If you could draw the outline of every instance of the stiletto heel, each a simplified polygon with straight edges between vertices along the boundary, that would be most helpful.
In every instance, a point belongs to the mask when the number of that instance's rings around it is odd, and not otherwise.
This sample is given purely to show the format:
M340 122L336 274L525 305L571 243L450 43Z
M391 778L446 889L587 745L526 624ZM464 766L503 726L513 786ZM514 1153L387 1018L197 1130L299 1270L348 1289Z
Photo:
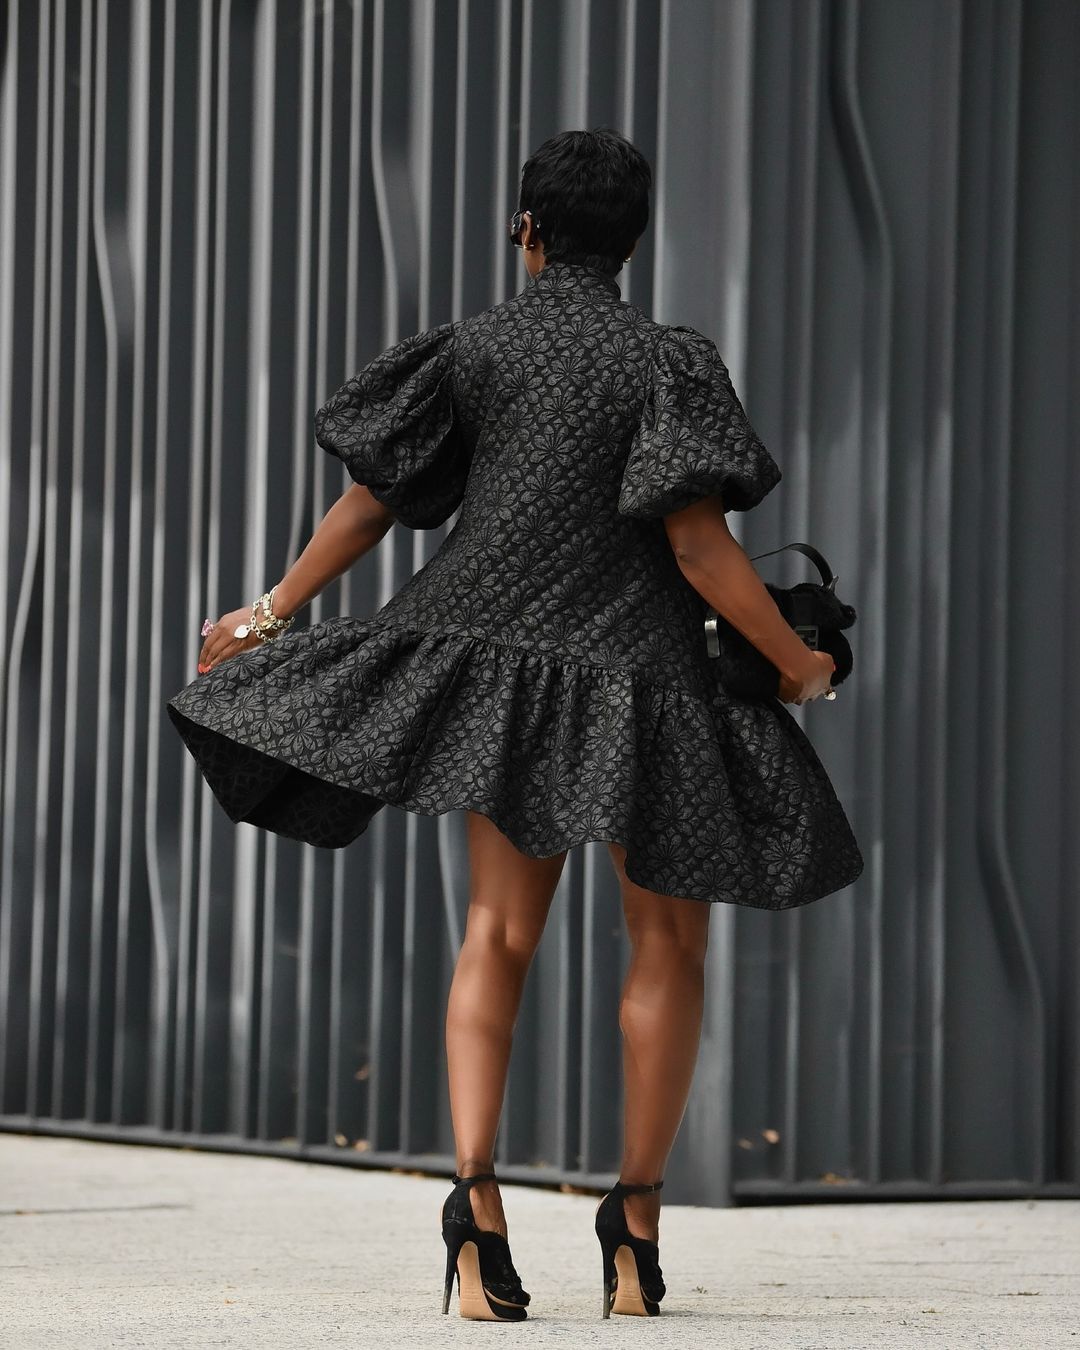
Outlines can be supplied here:
M608 1318L611 1312L623 1314L655 1316L660 1313L659 1303L666 1293L658 1256L658 1244L630 1233L626 1221L623 1198L626 1194L653 1192L662 1188L663 1180L652 1183L624 1183L620 1180L601 1200L596 1211L595 1228L601 1244L603 1259L603 1318Z
M482 1173L463 1178L454 1174L454 1188L444 1203L442 1214L442 1235L447 1247L447 1260L444 1281L442 1312L448 1314L455 1270L458 1277L459 1309L462 1317L481 1320L518 1321L528 1317L524 1306L531 1302L513 1265L507 1240L497 1232L479 1229L474 1221L468 1189L474 1182L497 1179L494 1173Z

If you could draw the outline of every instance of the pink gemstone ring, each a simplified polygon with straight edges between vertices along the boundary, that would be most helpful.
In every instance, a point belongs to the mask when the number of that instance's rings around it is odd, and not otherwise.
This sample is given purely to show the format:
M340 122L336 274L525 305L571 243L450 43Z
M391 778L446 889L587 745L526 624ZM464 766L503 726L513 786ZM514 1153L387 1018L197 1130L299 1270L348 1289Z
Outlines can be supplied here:
M211 632L213 631L215 625L209 618L205 618L201 630L201 636L205 637Z

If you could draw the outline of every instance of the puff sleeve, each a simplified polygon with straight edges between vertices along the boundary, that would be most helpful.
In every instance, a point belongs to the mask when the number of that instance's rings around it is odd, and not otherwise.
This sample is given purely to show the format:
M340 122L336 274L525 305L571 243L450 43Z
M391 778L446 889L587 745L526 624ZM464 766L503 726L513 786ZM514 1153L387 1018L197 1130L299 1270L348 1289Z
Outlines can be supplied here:
M368 487L373 496L410 529L432 528L445 521L462 502L471 457L455 415L452 388L454 360L454 322L449 322L406 338L384 351L338 389L314 415L316 443L342 461L353 480Z
M780 481L782 472L749 423L713 341L689 326L667 326L654 351L645 407L624 467L617 509L627 516L644 518L667 515L705 496L720 493L726 510L744 511L756 505Z

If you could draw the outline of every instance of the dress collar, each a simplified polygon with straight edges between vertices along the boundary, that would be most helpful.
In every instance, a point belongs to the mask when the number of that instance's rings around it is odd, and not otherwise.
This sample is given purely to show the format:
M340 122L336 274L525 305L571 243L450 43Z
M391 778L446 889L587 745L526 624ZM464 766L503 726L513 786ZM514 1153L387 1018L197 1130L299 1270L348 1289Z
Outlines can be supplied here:
M536 276L529 278L527 285L541 290L562 292L579 290L604 292L621 299L621 289L616 279L600 269L586 264L557 260L545 264Z

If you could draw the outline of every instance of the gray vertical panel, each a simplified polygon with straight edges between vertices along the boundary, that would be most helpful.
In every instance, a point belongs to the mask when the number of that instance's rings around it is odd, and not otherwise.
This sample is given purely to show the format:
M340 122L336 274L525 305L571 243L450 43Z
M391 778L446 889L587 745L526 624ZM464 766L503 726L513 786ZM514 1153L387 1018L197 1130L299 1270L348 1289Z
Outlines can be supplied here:
M245 482L225 430L230 406L225 366L243 354L243 348L227 341L228 288L231 283L229 237L231 204L227 190L230 164L229 117L231 31L231 0L211 4L205 17L207 101L208 105L207 189L210 200L207 247L208 277L208 404L204 426L209 492L206 526L208 533L206 589L212 618L234 608L235 578L243 562L243 540L233 528L239 484ZM197 1013L199 1069L203 1092L202 1128L209 1132L228 1132L234 1103L227 1088L235 1069L230 1008L215 995L230 984L233 920L244 904L244 892L250 880L250 829L221 831L218 816L203 817L211 840L213 863L200 890L198 918L198 957L201 988ZM222 905L219 888L227 877L232 904Z
M150 594L160 596L164 590L167 502L166 481L170 355L170 288L176 84L176 0L167 0L160 35L151 27L150 40L160 39L161 80L159 161L160 183L157 210L157 290L152 297L148 285L147 302L155 304L158 335L157 350L147 355L154 358L152 403L153 464L152 485L148 493L152 503ZM173 798L161 788L163 727L159 719L150 719L147 729L145 829L145 859L155 921L155 962L152 1011L152 1054L147 1113L152 1124L161 1129L177 1127L175 1087L170 1113L169 1072L175 1061L175 1045L170 1013L178 983L176 957L178 943L176 873L169 865L167 830L163 829L163 813L172 806ZM148 707L161 706L167 696L163 678L164 614L160 605L152 606L147 699Z
M208 379L207 336L210 317L210 217L212 84L211 77L213 8L204 0L199 9L196 90L197 135L195 153L195 265L193 270L192 383L191 453L193 466L191 495L189 501L189 586L186 630L190 633L201 627L201 615L209 610L219 614L216 578L219 571L216 545L219 510L214 491L213 470L204 445ZM198 847L188 907L185 917L193 972L190 1009L191 1129L208 1129L204 1096L204 1073L206 1050L205 1016L209 990L206 977L207 891L214 873L211 867L211 827L214 803L208 800L192 764L182 766L192 795L198 794ZM209 584L203 592L202 566L204 551ZM195 833L184 830L182 838L193 838Z
M117 961L123 996L118 998L115 1036L124 1049L118 1063L119 1110L124 1119L143 1120L149 1112L147 1062L160 1048L151 1013L153 990L161 986L167 961L161 911L155 909L142 862L145 815L141 807L145 784L142 771L147 755L142 690L145 659L135 642L123 649L121 762L119 804L121 819L118 844ZM153 365L148 353L148 255L151 243L149 211L151 80L149 11L138 6L133 10L127 55L130 94L127 141L128 219L131 283L132 361L129 420L130 465L125 510L127 526L125 612L144 615L154 604L145 584L141 558L152 539L152 520L147 509L147 475L154 462L146 450L149 377Z
M978 759L977 844L980 872L1014 997L1013 1009L1022 1030L1022 1044L1018 1046L1011 1107L1017 1147L1015 1163L1020 1173L1040 1185L1046 1180L1045 1124L1047 1112L1045 1000L1023 901L1017 889L1010 853L1011 840L1006 805L1008 670L1007 644L1010 592L1009 518L1014 308L1017 150L1020 93L1021 11L1019 0L997 0L989 71L996 94L990 121L987 193L995 224L986 253L984 283L987 295L985 475L981 493L980 554L987 603L980 606L980 730Z
M891 227L864 109L867 82L860 74L858 55L865 15L861 6L844 3L831 8L826 33L827 108L834 128L822 145L819 185L819 255L828 254L830 265L817 286L815 308L820 318L811 346L827 354L840 324L858 316L847 370L827 358L821 363L838 406L831 418L813 421L813 462L808 460L805 528L830 541L833 567L866 588L871 608L884 593L889 521L888 427L891 399L893 264ZM880 821L852 811L868 859L862 887L847 891L844 904L806 916L805 1007L815 1029L803 1042L800 1066L806 1092L822 1077L839 1082L828 1109L805 1119L799 1160L788 1181L807 1175L878 1181L882 1120L880 1064L885 1013L882 969L883 929L877 844ZM847 733L858 740L839 743L873 784L881 778L886 739L882 705L858 699L863 684L848 699ZM858 370L857 438L844 437L844 455L824 453L854 371ZM885 633L880 626L864 625L858 655L870 682L885 663ZM846 532L845 487L858 480L860 531L845 553L841 542ZM828 763L831 725L820 704L806 719ZM837 205L850 232L843 242L856 248L857 269L850 269L835 241ZM831 298L853 283L858 308L853 315ZM813 986L830 966L829 1000L814 998ZM861 1111L854 1106L853 1082L863 1077ZM811 396L815 414L826 400ZM844 1028L839 1037L831 1027L834 1019ZM881 793L871 792L880 813ZM838 772L837 789L848 796Z
M381 0L373 0L371 146L373 181L378 216L379 238L385 267L383 346L399 341L403 322L408 326L416 305L402 304L402 291L415 271L415 219L411 216L403 162L407 91L394 76L407 49L408 23L404 11ZM407 824L384 811L372 822L372 864L379 864L372 897L376 907L373 935L372 1028L373 1075L368 1137L376 1148L392 1148L399 1131L399 1102L401 1059L401 948L402 878L395 851ZM380 560L385 591L395 589L391 569L397 561L394 544Z
M19 3L15 0L8 5L0 80L0 290L0 408L12 408L15 311L14 291L16 258L15 209L18 180L16 155L18 149ZM0 903L0 1111L10 1110L15 1099L14 1085L8 1079L22 1050L13 1045L9 1009L12 993L15 875L13 848L15 778L9 750L10 738L16 724L8 693L13 670L6 658L0 662L0 751L5 773L0 789L3 812L0 822L0 885L5 903ZM0 417L0 509L6 522L12 522L14 507L13 484L14 434L13 419L7 416ZM6 632L9 625L11 570L9 528L0 547L0 619Z
M958 215L959 91L963 9L955 3L935 9L930 121L936 153L930 157L927 281L925 424L926 459L919 516L925 617L920 760L921 839L919 884L923 955L918 984L920 1005L910 1023L912 1039L921 1049L917 1063L918 1078L907 1113L914 1115L910 1168L939 1185L943 1179L945 1039L946 899L944 864L948 843L946 826L949 773L946 736L950 598L947 576L937 562L950 545L953 514L953 421L951 413L955 393L952 355L956 338L956 236ZM872 1178L880 1176L880 1153L890 1156L892 1173L898 1173L896 1140L883 1138L879 1129L879 1154ZM891 1075L876 1045L871 1062L879 1079Z
M56 867L55 979L49 1113L64 1116L69 1012L78 999L68 1000L78 982L78 960L72 921L72 836L74 793L74 738L68 733L78 691L73 653L78 637L65 627L59 660L61 674L56 675L60 698L54 714L61 750L59 794L53 805L54 841L51 851ZM65 587L61 587L59 600L70 613L71 597L78 594L75 573L77 507L71 485L78 482L79 456L74 442L78 416L73 414L63 479L65 484L56 544L69 560ZM82 86L75 112L61 101L57 121L70 116L79 130L74 146L75 174L68 167L67 180L78 185L54 220L54 228L61 228L65 216L82 220L85 203L86 145L84 112L86 91ZM84 287L64 287L63 265L57 275L54 303L66 317L74 311L75 345L80 346L85 320L80 300ZM85 263L84 246L80 244L73 259L70 238L60 234L63 263L81 273ZM68 409L58 387L56 405L61 434ZM85 16L78 25L72 20L73 31L78 32L81 55L85 55ZM59 380L65 373L62 347L53 370L53 378ZM64 66L58 51L59 80L62 85Z
M458 0L456 30L454 34L454 163L452 259L453 267L452 319L463 316L465 303L464 265L467 247L466 223L469 218L467 186L467 103L469 56L469 22L470 0Z
M58 589L61 583L57 573L58 524L60 303L61 298L64 149L64 100L63 55L67 17L63 4L56 5L48 87L51 105L47 122L49 135L49 196L48 245L41 241L47 272L47 298L44 409L45 491L41 570L41 696L35 776L35 889L29 976L34 993L30 1009L28 1095L35 1109L48 1111L48 1057L55 993L52 980L46 981L45 969L54 936L54 880L48 860L49 822L53 814L52 769L55 708L53 696L54 673L58 645L57 616L64 608Z
M559 122L561 127L579 129L587 125L588 113L588 82L590 70L590 40L589 21L593 0L563 0L558 6L558 72Z
M246 462L255 500L265 509L270 497L269 478L275 473L275 498L286 497L286 510L277 514L288 518L291 540L302 530L294 508L297 472L277 474L270 461L270 394L273 359L271 300L273 268L274 169L273 140L276 122L275 39L276 5L270 0L256 7L250 38L250 107L251 111L250 204L247 233L250 243L247 276L248 293L247 428ZM266 1137L272 1128L270 1060L278 1043L270 1010L275 1007L274 963L278 841L268 839L260 851L251 840L245 840L247 882L235 932L234 989L231 1030L234 1053L239 1045L248 1062L234 1074L230 1119L234 1131ZM261 579L250 585L258 558L249 546L245 562L249 596L262 590Z
M335 171L335 108L337 65L335 58L335 39L343 46L346 58L353 51L351 25L337 35L334 11L323 14L318 62L319 72L317 179L317 211L314 312L315 347L314 372L315 389L322 390L326 384L327 322L331 269L338 262L331 254L331 224L334 218L333 186L341 177ZM343 1110L343 1040L346 1032L344 986L346 975L344 940L345 920L345 858L334 854L329 865L320 867L315 882L315 903L323 907L328 953L322 974L325 981L325 1021L320 1049L324 1054L323 1073L318 1081L324 1096L326 1141L342 1144L348 1141L336 1127ZM329 495L325 480L331 479L336 497L342 476L334 471L330 456L316 456L312 447L315 518ZM301 415L297 446L310 446L311 429ZM347 78L348 60L341 61L342 76ZM348 168L350 158L345 154L342 160Z
M1061 834L1060 929L1048 922L1048 947L1052 953L1057 943L1059 955L1057 962L1059 1035L1055 1068L1061 1096L1055 1119L1058 1131L1056 1156L1060 1173L1073 1178L1080 1174L1080 996L1080 983L1073 976L1080 967L1080 870L1080 830L1065 828ZM1064 412L1062 446L1064 489L1061 500L1066 520L1076 523L1080 506L1080 408L1073 398ZM1080 720L1074 713L1065 720L1061 745L1061 771L1058 777L1060 810L1075 812L1080 796ZM1064 532L1061 594L1041 592L1056 613L1076 614L1080 609L1080 531L1070 528ZM1071 201L1063 235L1072 252L1066 252L1071 277L1080 277L1080 184L1077 180L1076 154L1071 155ZM1067 340L1061 344L1066 353L1066 388L1075 389L1080 383L1080 309L1072 302L1064 330ZM1069 672L1080 669L1080 625L1066 624L1061 659L1052 670ZM1080 117L1075 103L1053 124L1072 127L1072 147L1080 145ZM1059 78L1052 83L1055 97L1063 102L1062 91L1070 88L1072 80ZM1080 30L1075 28L1065 49L1076 55L1080 50ZM1050 50L1058 48L1053 22L1044 22ZM1029 818L1028 831L1041 836L1040 822ZM1028 867L1039 872L1030 847L1025 851ZM1053 697L1046 702L1052 710L1058 703ZM1031 134L1038 136L1038 114ZM1039 332L1038 320L1029 326Z
M1065 1067L1076 1063L1080 1013L1077 984L1080 880L1078 831L1066 827L1055 850L1051 825L1058 810L1076 811L1080 721L1068 697L1061 703L1062 678L1077 667L1077 626L1060 618L1077 613L1077 507L1080 502L1080 430L1076 397L1061 399L1060 391L1077 389L1080 306L1060 277L1080 275L1080 195L1077 178L1080 119L1070 76L1080 61L1080 24L1065 34L1051 5L1024 10L1021 55L1022 90L1017 197L1031 206L1017 214L1017 279L1015 332L1024 338L1017 343L1014 412L1015 455L1010 480L1010 711L1019 703L1026 716L1009 718L1009 825L1017 887L1028 900L1033 941L1047 985L1049 1089L1056 1097L1046 1115L1049 1155L1066 1174L1075 1176L1080 1135L1078 1076ZM1047 125L1061 127L1062 135L1046 135ZM1057 186L1049 197L1041 187L1049 182Z
M299 17L300 83L297 110L298 157L295 193L297 215L294 265L293 345L293 444L303 444L310 427L307 412L308 368L307 336L311 322L312 217L315 182L314 147L316 83L316 57L315 6L312 0L305 0ZM317 937L311 874L313 858L309 849L303 859L298 889L298 923L296 1008L297 1038L297 1112L296 1137L303 1143L326 1142L326 1130L320 1127L320 1101L313 1087L325 1041L325 1028L316 1025L317 982L320 974L315 970ZM293 557L318 522L310 512L302 510L307 494L297 490L293 503L298 532L290 541ZM297 485L307 480L306 463L297 455ZM246 589L250 595L257 594L262 584L253 574ZM312 612L312 622L319 621L318 597Z
M753 157L755 216L751 239L753 310L762 317L750 330L747 370L762 391L756 395L750 382L743 392L758 424L782 461L790 490L785 501L774 499L757 519L746 523L754 539L766 540L766 519L783 520L770 542L807 537L808 496L816 460L813 450L814 333L823 100L823 69L829 10L818 4L789 7L787 24L776 24L766 9L757 26L754 126L762 126ZM763 1022L756 1033L779 1038L772 1085L753 1111L743 1110L748 1084L734 1079L739 1119L734 1157L737 1167L755 1170L761 1157L771 1175L792 1178L798 1166L800 1132L798 1076L803 1048L803 916L795 913L781 928L767 923L767 915L737 914L740 951L755 953L744 992L756 1000ZM775 229L785 241L786 266L773 278L771 238ZM737 1017L742 1017L743 989L736 990ZM767 565L763 572L778 580L785 569L773 573ZM786 97L773 100L778 82Z
M35 729L40 727L40 710L31 703L32 687L23 696L21 667L27 654L27 631L30 625L32 592L39 560L42 508L42 402L45 331L45 253L40 244L46 233L47 152L50 15L39 15L37 31L36 148L33 194L34 249L26 264L33 274L33 305L29 347L31 354L29 453L26 464L27 513L26 546L12 624L8 681L9 712L5 751L12 773L22 754L30 764L29 746ZM26 1096L30 1110L37 1110L34 1008L42 993L34 977L32 951L41 908L39 855L33 847L36 835L32 801L5 808L4 873L13 879L25 868L26 898L4 938L6 942L18 943L30 958L25 970L9 964L3 994L12 1001L3 1029L5 1040L13 1036L27 1045L24 1058L7 1064L11 1088ZM30 720L12 715L21 711L33 711Z
M513 212L508 206L511 179L509 158L511 139L513 48L513 13L510 0L499 0L494 19L495 34L494 45L494 86L492 90L494 137L491 189L488 203L491 270L490 291L496 301L517 290L513 285L508 292L505 283L506 275L507 235L495 227Z
M653 312L661 321L690 323L715 339L738 389L744 389L750 201L748 139L751 106L752 8L748 2L719 7L706 3L672 3L664 4L660 59L662 120L658 133L658 200L663 202L656 243L657 268ZM729 1196L734 966L734 909L721 905L711 917L706 983L708 992L698 1066L685 1121L668 1167L667 1199L724 1203ZM687 130L690 126L711 151L712 171L704 183L696 155L688 153ZM672 209L675 202L697 201L693 211ZM703 226L710 246L703 247Z
M792 63L792 73L798 81L790 130L795 179L792 190L794 208L788 240L792 290L783 312L791 327L783 348L784 366L780 379L788 384L781 397L788 411L784 428L790 432L777 449L785 451L792 487L788 502L775 505L784 516L784 538L808 535L810 485L817 459L814 450L813 389L819 242L820 184L825 96L823 67L829 51L829 8L819 4L805 9L798 17L793 46L806 52L806 60ZM782 1177L788 1184L796 1178L803 1153L804 1120L800 1112L800 1072L805 1051L804 1030L805 995L813 993L803 987L805 915L796 912L782 932L771 936L779 953L776 1025L783 1035L775 1121L780 1124L778 1150L764 1130L750 1138L767 1155L779 1151ZM736 916L746 926L764 916Z
M85 736L80 733L89 696L82 695L80 657L83 646L80 606L75 605L68 633L68 677L64 727L66 786L61 844L63 863L62 894L65 934L63 982L58 994L58 1006L64 1014L63 1101L58 1108L60 1116L88 1116L87 1067L89 981L91 977L86 960L88 916L85 902L87 869L84 831L76 828L77 811L87 783ZM92 178L93 18L90 6L82 6L79 37L78 176L76 212L75 327L71 377L72 399L70 583L71 595L82 595L89 569L84 570L84 522L87 516L92 524L96 503L87 486L89 470L87 411L89 404L89 324L90 226Z
M979 602L957 610L955 636L958 665L978 652L979 681L964 697L957 687L952 706L953 758L966 795L954 794L951 822L949 937L957 953L950 966L947 1015L951 1044L964 1044L963 1056L954 1055L946 1088L947 1132L943 1163L949 1178L1005 1173L1038 1181L1043 1162L1040 1114L1045 1057L1042 994L1023 905L1040 905L1043 888L1030 898L1019 896L1013 880L1005 820L1000 814L1007 763L986 756L986 742L1004 754L1000 723L1006 704L1004 657L986 644L1004 640L1010 592L1002 587L1009 537L985 538L985 531L1008 526L1007 500L997 501L1003 490L1003 460L1016 452L1011 448L1011 292L1018 282L1008 245L1014 210L1014 145L1016 134L1018 9L994 5L991 22L982 23L966 10L962 133L968 150L961 185L961 236L967 243L959 258L959 296L969 324L968 339L958 351L958 479L965 487L957 502L966 547L956 558L957 583ZM983 1124L963 1150L958 1139L973 1127L976 1113ZM988 568L989 549L1002 550ZM985 1130L988 1116L1000 1128Z
M267 439L257 434L258 415L265 412L265 398L256 398L250 408L243 392L254 386L252 330L242 325L236 341L228 340L233 316L247 314L257 321L265 318L251 294L260 252L252 248L254 176L258 153L257 134L250 112L255 102L255 76L252 57L259 19L251 4L220 4L217 47L217 233L215 271L216 312L221 313L226 332L216 364L220 411L215 420L215 436L219 439L224 532L222 566L232 580L220 608L232 611L266 589L265 574L279 564L278 548L273 548L281 512L279 503L288 497L271 466ZM231 907L222 907L211 938L218 965L215 984L226 983L232 994L221 1031L228 1039L227 1106L218 1128L243 1137L255 1110L255 1070L259 1005L256 996L262 902L266 886L265 870L275 886L283 884L276 863L276 848L253 829L236 830L232 854L235 882ZM242 533L230 528L240 501L250 502L254 518ZM299 397L307 386L298 382Z
M107 146L110 79L116 80L119 72L109 59L109 0L100 0L94 16L94 71L92 224L94 257L104 333L103 404L99 443L101 482L98 640L96 644L96 716L93 736L94 780L91 876L91 981L89 1065L100 1069L89 1082L87 1118L118 1119L114 1072L116 1047L110 1035L115 991L114 970L108 949L113 917L111 896L106 897L111 748L113 702L109 696L112 662L118 653L112 643L100 639L113 628L116 497L117 420L121 359L118 279L114 272L115 255L111 252L106 203ZM119 62L122 49L113 54L113 62Z

